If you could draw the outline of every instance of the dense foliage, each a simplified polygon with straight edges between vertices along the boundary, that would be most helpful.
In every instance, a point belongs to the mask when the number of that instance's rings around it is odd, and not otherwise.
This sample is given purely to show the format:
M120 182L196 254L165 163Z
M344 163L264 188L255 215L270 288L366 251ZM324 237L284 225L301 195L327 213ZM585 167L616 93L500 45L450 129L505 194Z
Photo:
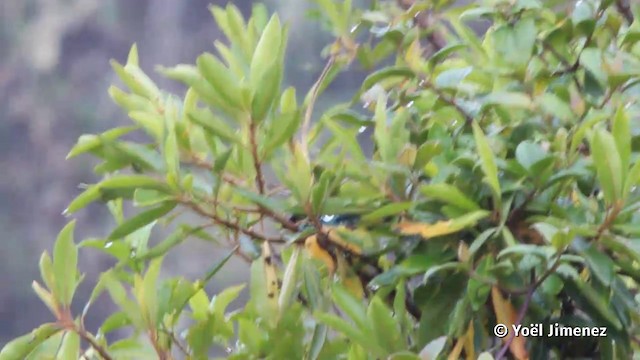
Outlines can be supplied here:
M40 261L42 280L32 286L56 319L4 346L0 359L139 359L206 358L224 353L230 359L378 359L491 358L539 359L589 357L629 359L637 352L639 338L640 222L640 168L636 97L640 80L640 25L623 2L582 0L574 4L544 0L487 1L485 5L451 6L448 1L373 1L369 9L353 8L350 1L317 0L317 16L337 39L323 52L328 64L302 100L293 87L281 90L288 28L258 5L247 20L233 5L210 10L228 40L214 43L218 54L204 53L192 64L158 69L159 73L189 87L183 97L160 90L138 65L138 51L134 45L125 64L111 63L127 90L111 87L110 96L131 118L133 125L81 137L68 157L88 153L102 160L95 170L104 180L88 186L65 210L71 215L93 202L105 202L118 224L107 238L75 242L73 220L60 232L51 256L45 252ZM206 240L219 260L195 283L181 277L160 277L163 256L192 237ZM102 274L82 313L74 313L70 307L82 276L77 267L78 249L104 251L115 258L114 267ZM316 115L314 103L335 77L358 65L371 72L354 98ZM605 328L606 337L550 337L494 336L494 325L516 326L538 324ZM209 294L206 285L234 254L246 260L252 274L247 283ZM95 332L84 327L83 317L103 292L119 307ZM357 135L372 128L374 152L364 152ZM235 312L226 309L245 290L250 294L250 301ZM468 23L483 19L491 25L483 36L474 34ZM146 141L125 140L137 131L146 134ZM180 216L185 212L199 216L199 224ZM166 227L171 233L157 240L159 227Z

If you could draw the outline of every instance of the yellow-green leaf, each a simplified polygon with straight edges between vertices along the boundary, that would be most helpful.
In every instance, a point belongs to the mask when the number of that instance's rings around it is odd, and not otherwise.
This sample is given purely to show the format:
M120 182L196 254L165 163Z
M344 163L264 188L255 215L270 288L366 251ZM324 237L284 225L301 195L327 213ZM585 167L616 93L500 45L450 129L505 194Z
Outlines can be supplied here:
M437 184L430 184L420 188L421 193L426 196L457 207L464 210L474 211L480 209L479 205L469 198L461 191L456 187L452 185L444 183L439 183Z
M128 219L116 227L109 236L108 239L113 240L120 239L147 225L163 216L167 214L177 206L176 202L168 201L154 208L142 212Z
M479 125L474 120L472 126L477 149L480 157L482 169L485 175L485 180L492 190L497 204L493 204L497 207L500 207L501 199L501 191L498 176L498 171L493 152L485 135Z
M591 140L591 153L596 170L598 179L604 194L605 200L608 204L614 204L620 197L622 189L622 168L620 156L613 136L605 130L597 129Z
M444 221L439 221L433 224L416 222L404 221L400 222L397 226L400 232L405 235L419 235L424 238L427 239L450 234L458 232L466 228L475 225L480 220L488 216L490 212L482 210L479 210L457 218Z
M54 323L48 323L42 325L28 334L19 337L11 341L4 346L0 352L0 360L23 360L37 347L45 341L60 332L62 329Z
M63 306L69 306L71 302L76 289L77 281L77 249L73 237L75 225L75 220L68 223L61 231L58 236L54 246L53 259L53 268L56 288L54 294L59 304Z
M80 348L80 339L77 333L72 331L67 331L64 335L64 337L58 353L57 359L66 360L74 360L79 358Z
M259 40L253 55L250 68L250 78L252 86L254 90L261 86L260 80L263 79L277 55L280 50L282 41L282 29L279 17L277 15L273 15L267 24Z
M502 295L499 289L494 285L491 290L491 298L497 323L501 324L507 327L507 329L511 330L512 326L516 324L518 315L515 309L508 299L505 299ZM516 359L521 360L528 359L528 353L526 349L526 338L522 336L515 336L509 345L509 349L511 353ZM510 330L509 335L502 338L503 342L507 343L512 335Z
M199 71L209 84L211 84L221 98L229 104L232 107L243 110L244 106L240 89L237 80L226 66L210 53L204 53L198 57L196 61Z

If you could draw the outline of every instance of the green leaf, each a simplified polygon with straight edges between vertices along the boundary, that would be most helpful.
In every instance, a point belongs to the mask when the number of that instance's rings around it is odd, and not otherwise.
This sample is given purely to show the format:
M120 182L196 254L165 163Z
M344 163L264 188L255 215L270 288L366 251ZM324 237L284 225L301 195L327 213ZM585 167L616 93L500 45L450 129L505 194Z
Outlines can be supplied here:
M163 258L159 258L152 260L143 278L142 289L142 298L138 299L140 305L144 312L143 317L146 321L150 329L154 329L156 326L159 306L158 303L158 284L157 284Z
M546 157L546 154L542 147L535 143L526 139L517 146L515 155L518 162L527 170L531 170L533 165L537 163ZM537 175L536 173L531 175Z
M277 53L281 47L283 42L282 35L282 29L278 15L273 15L267 24L262 33L254 52L250 67L250 77L253 90L258 89L259 86L264 86L260 82L269 71L274 71L273 66L277 67L279 64L274 64L274 52Z
M149 224L167 214L176 207L177 203L172 201L168 201L154 208L139 213L123 222L114 229L108 237L109 240L113 240L120 239Z
M251 112L252 120L256 122L261 122L267 115L279 93L280 89L281 75L282 70L278 60L271 61L271 66L266 69L262 76L253 86L254 94L251 105Z
M306 204L309 200L309 199L313 185L313 176L311 167L307 155L303 153L302 149L297 145L293 150L293 157L290 161L288 168L290 174L296 174L296 176L290 179L292 186L292 190L300 204Z
M581 52L580 59L580 64L602 85L606 85L607 81L607 76L603 68L602 52L599 48L590 47L585 49Z
M40 275L45 284L49 290L53 291L55 288L55 276L53 264L52 259L46 251L42 253L40 258L39 265Z
M269 307L267 295L267 287L264 269L265 269L264 262L264 258L260 257L259 259L252 262L250 270L250 296L252 304L259 316L265 318L269 318Z
M154 111L153 103L149 100L141 96L131 93L127 93L118 88L112 85L108 90L108 94L115 104L127 112L136 111Z
M597 129L591 141L591 153L596 169L598 179L604 194L605 200L609 204L614 204L620 197L622 189L622 170L621 161L614 138L611 134L601 129Z
M367 317L365 309L362 303L352 296L350 292L337 283L332 288L332 293L333 299L338 308L348 316L356 325L361 331L365 332L370 330L370 326Z
M211 305L213 312L216 316L223 317L229 304L235 300L246 286L244 283L239 285L233 286L225 289L221 292L212 298Z
M154 101L159 97L160 93L159 89L157 87L141 69L134 65L130 64L123 66L113 59L109 62L118 76L133 93L150 100Z
M610 287L615 276L615 264L609 256L602 252L593 244L591 244L586 249L581 252L591 270L591 273L602 282L605 286Z
M584 307L588 314L604 321L608 325L618 330L621 330L623 326L619 319L611 308L607 301L603 298L603 294L599 293L589 284L580 279L568 278L565 282L565 288L573 300L583 307Z
M130 127L117 127L104 132L104 133L96 135L92 134L85 134L80 136L77 142L67 155L65 159L70 159L77 156L97 149L101 146L107 143L111 143L134 130L138 127L128 126Z
M303 267L303 280L304 289L309 301L312 310L316 311L319 310L324 310L324 293L321 289L320 276L316 269L311 262L307 261L302 263Z
M380 358L384 358L386 355L386 351L380 347L375 339L367 335L357 327L354 326L343 319L335 315L319 313L315 315L317 320L344 334L353 341L356 342L373 354L375 354Z
M40 299L44 303L54 316L58 316L59 310L56 304L57 303L53 296L53 294L46 290L37 282L33 280L32 285L32 289Z
M63 330L60 327L52 323L48 323L42 325L28 334L19 337L11 341L4 346L0 352L0 360L24 360L34 349L53 336Z
M472 255L476 253L482 246L485 242L495 234L497 230L496 228L489 228L477 236L471 244L469 248L469 253Z
M317 360L324 346L328 331L327 325L323 324L316 324L313 333L311 340L308 345L308 350L306 353L305 360Z
M283 277L281 290L279 299L278 300L278 304L280 308L280 314L284 313L289 307L297 294L296 291L298 279L299 265L299 257L301 250L299 246L294 247L293 252L287 264Z
M127 297L127 292L122 284L117 279L113 269L111 269L101 275L100 281L107 290L112 300L126 315L129 320L137 327L143 329L145 326L143 318L141 314L141 310L138 305Z
M196 291L193 295L189 297L188 302L192 312L191 316L195 320L199 322L206 321L208 317L209 309L209 300L204 290L200 289L201 290Z
M569 104L568 104L562 100L557 96L551 93L543 93L539 98L535 100L545 113L550 114L565 122L569 122L577 116L573 112Z
M196 63L201 74L214 89L224 102L236 109L244 109L241 91L237 81L226 66L210 53L204 53L197 58Z
M621 179L622 183L626 182L628 171L629 171L632 147L631 143L632 141L632 132L630 126L630 120L623 106L620 106L613 118L612 133L620 159L621 173ZM625 192L620 195L625 198L628 192Z
M161 191L167 191L168 189L166 184L149 176L137 175L117 175L108 178L99 183L98 186L103 189L135 189L139 188L150 189Z
M62 343L58 352L57 358L62 359L78 359L80 351L80 339L77 333L68 331L66 331Z
M479 205L469 198L461 191L456 187L452 185L444 183L438 183L422 186L419 191L428 198L431 198L457 207L463 210L472 211L478 210L480 209Z
M127 114L134 122L145 130L155 141L161 140L164 132L162 116L156 112L142 111L132 111Z
M411 69L407 67L388 67L377 71L373 73L366 77L361 88L361 92L371 89L374 85L384 80L391 78L411 78L415 76L415 75Z
M181 243L189 236L200 228L195 228L190 231L187 227L181 226L176 230L166 237L162 241L152 248L137 255L135 259L143 261L153 259L164 255L173 248Z
M624 196L628 196L633 186L636 186L640 181L640 160L636 160L635 164L633 165L629 171L626 181L625 181L623 194Z
M513 92L494 92L485 97L483 101L483 106L488 106L493 105L509 107L515 108L532 109L533 105L531 98L527 95L523 93Z
M505 24L500 26L494 31L492 35L495 48L505 62L522 67L527 64L532 55L537 33L535 22L533 18L523 18L515 23L515 25Z
M102 193L99 186L95 185L89 187L75 198L68 206L63 212L63 215L67 215L72 214L84 208L102 197Z
M200 126L205 130L224 140L236 143L240 143L240 139L234 130L226 123L221 119L217 117L208 109L198 109L187 114L188 119Z
M437 359L443 350L447 342L447 336L443 336L435 339L431 341L421 350L420 354L420 358L424 360L433 360Z
M492 190L496 202L495 206L499 207L501 202L501 195L502 197L498 176L498 171L494 155L487 139L479 125L474 121L472 125L477 150L480 157L482 169L485 175L485 180Z
M399 351L406 347L402 338L398 323L393 317L391 312L378 296L375 296L370 302L367 312L367 316L373 327L378 343L382 347L387 351L387 354Z
M61 231L58 236L54 246L53 257L53 268L56 286L54 290L54 294L59 304L66 307L70 305L76 289L77 283L77 270L78 252L73 238L75 226L75 220L68 223Z
M479 311L481 307L485 305L488 297L491 290L491 286L481 281L474 278L470 278L467 284L467 296L471 305L471 308L475 311ZM494 262L492 257L486 256L481 259L475 270L475 273L486 278L491 276L490 272Z
M455 43L453 44L449 44L444 47L436 52L430 57L428 61L428 65L433 68L436 64L440 64L445 58L459 50L466 49L467 45L465 44Z
M361 217L360 220L363 224L369 224L374 223L386 217L387 217L399 214L412 208L414 204L411 202L398 202L385 205Z
M471 74L473 68L469 66L469 67L449 69L442 72L435 78L434 85L439 88L445 89L449 88L453 89L457 89L466 77Z

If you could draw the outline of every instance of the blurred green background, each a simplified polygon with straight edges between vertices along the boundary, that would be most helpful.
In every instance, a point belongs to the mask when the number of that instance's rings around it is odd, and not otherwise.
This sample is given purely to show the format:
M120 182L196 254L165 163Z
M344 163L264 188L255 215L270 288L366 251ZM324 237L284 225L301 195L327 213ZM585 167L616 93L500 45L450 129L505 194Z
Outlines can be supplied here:
M50 250L57 233L67 221L62 214L63 209L79 191L78 184L96 182L91 168L96 164L88 157L65 161L65 155L81 134L99 132L129 121L109 99L106 88L117 81L107 61L113 58L123 62L132 43L138 43L143 69L165 89L183 94L183 88L161 78L153 70L157 64L168 66L194 62L197 55L204 51L214 52L213 41L222 37L207 9L208 4L225 5L226 1L195 0L1 0L0 5L0 245L0 345L52 317L31 291L31 281L39 279L37 263L42 250ZM312 1L300 0L266 0L266 4L271 11L276 11L291 25L286 80L303 94L312 84L324 65L319 51L332 39L306 16ZM203 273L219 254L209 245L189 242L165 262L165 273L193 278ZM76 242L88 237L105 236L113 224L105 206L94 206L78 215ZM98 273L111 264L110 259L93 250L82 250L80 267L87 275L78 295L78 308L87 299ZM339 78L319 101L319 108L338 99L349 99L363 75L356 71ZM218 288L242 281L244 263L238 262L228 269L224 278L216 280L212 286ZM87 319L87 325L93 329L109 310L108 301L95 307ZM233 1L245 15L249 14L253 1Z

